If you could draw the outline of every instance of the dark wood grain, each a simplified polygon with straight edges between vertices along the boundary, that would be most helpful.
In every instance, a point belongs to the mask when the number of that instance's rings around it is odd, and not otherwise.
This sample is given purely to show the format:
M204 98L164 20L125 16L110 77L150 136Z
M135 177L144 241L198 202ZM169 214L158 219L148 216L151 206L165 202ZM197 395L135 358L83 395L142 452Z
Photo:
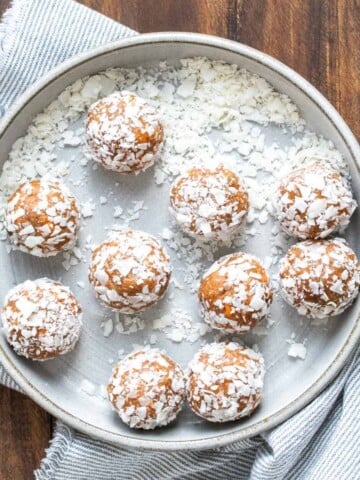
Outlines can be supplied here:
M217 35L236 40L268 53L293 68L317 87L338 109L356 135L360 138L360 0L80 0L86 5L141 32L178 30L199 32ZM32 478L31 471L38 466L50 434L51 421L48 415L20 394L0 389L0 480L27 480ZM10 3L10 0L0 0L0 16Z
M39 465L44 455L44 449L47 448L49 440L51 436L51 428L52 422L50 416L27 397L21 394L4 387L0 387L0 480L29 480L33 478L33 471L35 467Z

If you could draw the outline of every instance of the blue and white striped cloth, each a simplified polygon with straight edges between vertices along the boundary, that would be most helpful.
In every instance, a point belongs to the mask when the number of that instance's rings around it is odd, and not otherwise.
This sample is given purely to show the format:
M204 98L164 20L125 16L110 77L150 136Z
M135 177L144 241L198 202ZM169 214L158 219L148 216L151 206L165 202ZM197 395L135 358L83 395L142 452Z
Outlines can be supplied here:
M186 480L243 480L358 480L360 476L360 348L332 384L315 400L292 418L266 434L214 451L205 451L170 453L158 452L144 452L121 448L102 443L75 431L58 421L52 442L40 467L35 473L36 480ZM6 13L0 26L0 108L3 112L27 87L49 69L77 53L98 45L130 35L135 32L69 0L15 0L11 9ZM17 387L0 366L0 382L12 388Z

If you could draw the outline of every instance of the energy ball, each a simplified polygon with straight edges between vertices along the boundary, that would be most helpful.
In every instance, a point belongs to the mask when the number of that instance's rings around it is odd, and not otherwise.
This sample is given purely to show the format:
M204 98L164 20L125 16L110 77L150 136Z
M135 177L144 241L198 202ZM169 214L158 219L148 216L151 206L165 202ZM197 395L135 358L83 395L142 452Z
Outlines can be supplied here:
M156 110L144 99L129 91L123 91L114 93L94 103L89 109L86 125L86 139L89 149L95 160L105 168L124 174L142 171L152 166L157 157L163 141L163 128Z
M233 421L251 415L260 403L262 396L265 369L262 355L251 349L233 342L227 343L214 343L206 345L197 353L190 363L187 384L187 396L190 407L197 415L211 422L224 422Z
M48 180L43 178L30 181L19 186L8 200L5 215L5 223L10 241L17 249L38 257L48 257L53 256L63 251L71 250L76 242L80 219L80 211L75 198L64 184L58 180Z
M11 289L6 296L3 309L1 313L2 321L8 342L17 354L35 360L47 360L72 351L79 338L82 325L82 310L76 299L68 287L46 278L34 280L28 280Z
M282 294L287 302L296 309L299 314L312 318L323 318L338 315L350 306L358 294L360 282L360 268L356 255L343 239L337 238L330 240L310 240L298 243L291 247L284 258L280 262L280 282Z
M357 205L353 197L349 184L341 174L330 166L318 161L292 172L281 181L276 194L275 207L278 219L283 230L289 235L303 239L318 239L325 238L333 233L344 229L349 223L351 217Z
M107 388L110 401L123 422L132 428L148 430L167 425L174 420L181 409L186 395L186 384L183 371L172 359L157 349L145 349L130 354L122 360L115 366Z
M272 293L269 278L264 268L256 257L242 252L238 252L223 257L214 263L201 279L198 295L200 302L201 313L205 321L214 328L230 333L244 333L253 328L268 315L272 301Z
M193 167L183 175L176 179L171 189L170 198L170 211L181 229L191 236L201 240L226 240L232 237L238 230L241 225L249 207L248 195L238 175L230 170L220 166L214 169Z
M94 249L92 255L89 270L89 280L95 290L96 295L104 305L125 314L133 314L141 311L157 302L164 295L168 285L171 273L171 269L169 257L156 238L148 233L129 229L113 234Z

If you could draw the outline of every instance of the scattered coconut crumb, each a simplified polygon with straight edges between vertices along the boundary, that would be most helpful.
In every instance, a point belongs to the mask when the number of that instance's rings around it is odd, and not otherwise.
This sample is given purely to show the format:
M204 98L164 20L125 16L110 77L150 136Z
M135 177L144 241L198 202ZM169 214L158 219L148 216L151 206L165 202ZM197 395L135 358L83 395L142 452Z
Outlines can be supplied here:
M269 319L266 320L266 321L258 325L253 329L251 333L252 333L259 336L267 336L270 332L270 327L273 325L267 320L271 320Z
M209 332L211 329L208 325L202 322L193 322L192 317L189 312L181 309L176 309L166 314L161 317L153 320L153 330L160 330L164 332L167 338L176 343L186 341L190 343L194 343Z
M115 206L114 209L113 217L115 218L119 218L123 214L123 210L122 207L118 206Z
M73 131L71 130L67 130L69 131L64 131L62 135L63 137L63 145L66 146L76 147L80 145L82 142L80 137L75 135Z
M137 332L145 328L145 320L139 316L129 316L125 315L121 316L117 314L114 319L115 329L117 332L123 335L129 335Z
M89 201L82 204L82 214L83 218L85 218L92 217L94 213L95 207L95 206L94 202L90 201Z
M101 326L103 329L103 334L105 337L109 337L113 331L114 327L112 318L109 318L102 322Z
M306 358L307 350L304 344L302 343L291 343L288 349L288 356L294 358L298 358L303 360Z

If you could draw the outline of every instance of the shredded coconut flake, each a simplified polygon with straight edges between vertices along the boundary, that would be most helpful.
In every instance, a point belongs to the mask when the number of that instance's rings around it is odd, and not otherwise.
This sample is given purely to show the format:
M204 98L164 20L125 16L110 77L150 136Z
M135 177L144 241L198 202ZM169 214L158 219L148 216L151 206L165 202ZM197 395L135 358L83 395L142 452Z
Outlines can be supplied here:
M305 360L307 352L307 350L304 344L300 343L293 343L289 346L288 353L289 357L303 359L301 360Z

